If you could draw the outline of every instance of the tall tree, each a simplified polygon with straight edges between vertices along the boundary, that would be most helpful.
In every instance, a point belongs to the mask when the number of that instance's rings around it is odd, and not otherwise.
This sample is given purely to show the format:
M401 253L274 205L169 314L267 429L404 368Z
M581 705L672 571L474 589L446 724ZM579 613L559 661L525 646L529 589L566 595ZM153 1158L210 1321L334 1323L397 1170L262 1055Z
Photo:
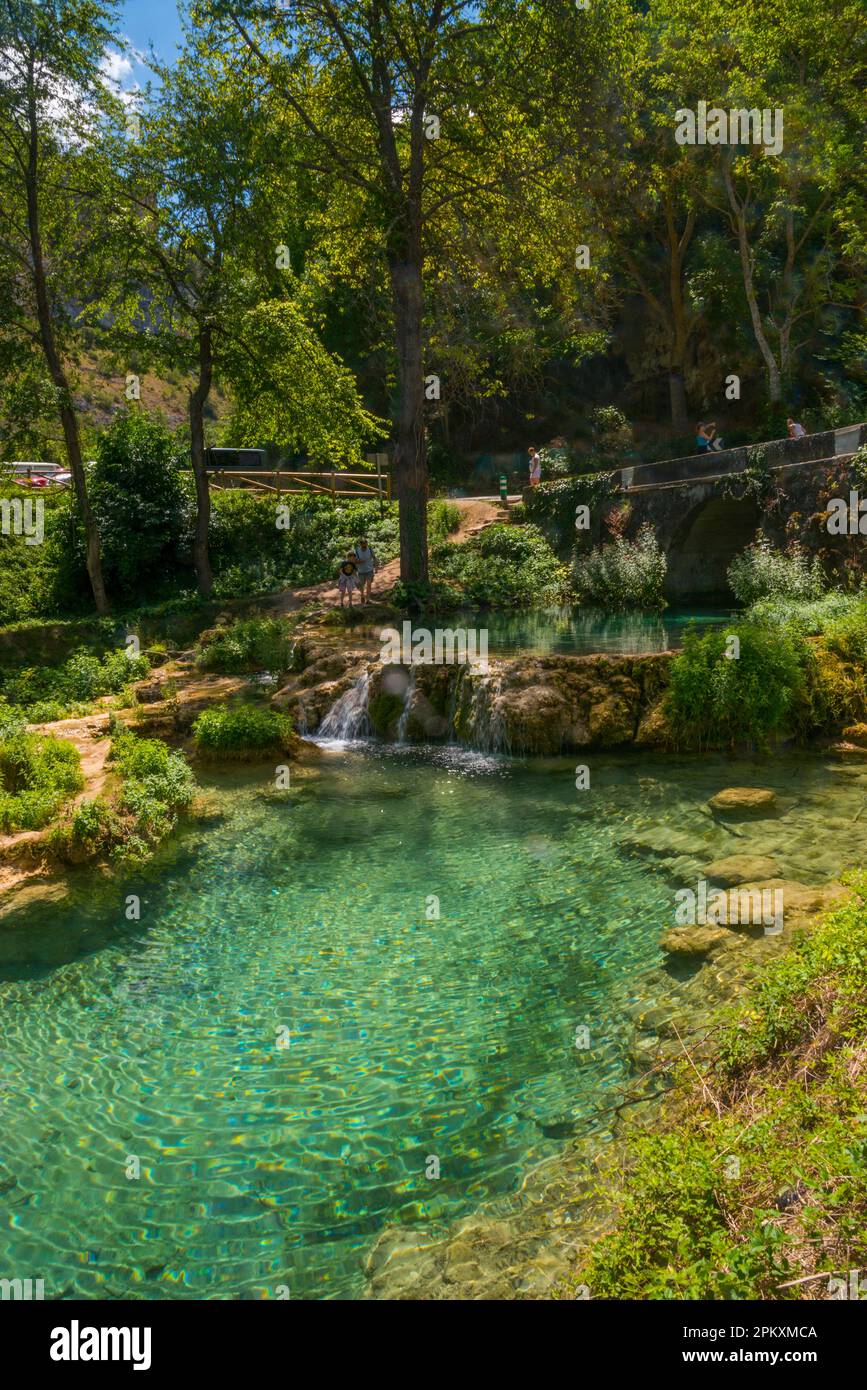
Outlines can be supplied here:
M553 56L562 38L585 22L574 4L561 0L403 0L284 0L278 5L249 0L202 0L195 13L235 32L256 72L294 115L299 129L299 160L312 176L329 186L340 212L373 228L391 292L396 387L393 406L394 454L399 506L402 580L426 583L428 572L426 508L428 483L426 455L424 329L426 270L439 233L457 208L467 228L490 216L520 220L532 216L527 200L538 183L584 135L568 126L571 99L565 98L558 110L552 100ZM575 253L564 245L564 259Z
M106 613L108 601L103 581L98 532L88 499L80 436L69 372L69 357L90 288L102 278L97 262L106 255L99 214L110 206L111 169L100 151L100 130L118 114L104 81L101 63L113 35L114 8L105 0L0 0L0 242L15 266L12 318L5 330L20 334L25 353L38 343L54 393L78 507L85 533L87 569L97 610Z

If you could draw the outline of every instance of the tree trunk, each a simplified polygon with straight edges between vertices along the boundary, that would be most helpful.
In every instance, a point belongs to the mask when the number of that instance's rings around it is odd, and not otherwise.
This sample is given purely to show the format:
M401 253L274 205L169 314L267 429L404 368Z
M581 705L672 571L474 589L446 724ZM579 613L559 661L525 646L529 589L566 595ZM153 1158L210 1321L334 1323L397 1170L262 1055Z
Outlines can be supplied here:
M672 425L678 433L686 434L689 428L688 409L684 375L690 330L683 291L683 271L684 257L692 238L695 222L695 214L693 208L688 211L682 235L677 234L672 206L667 201L666 214L669 248L669 297L671 306L673 335L670 354L669 377L670 402Z
M73 485L86 539L86 564L97 612L104 615L109 609L102 573L99 535L88 499L77 418L74 410L68 381L56 342L50 304L41 238L38 192L38 120L34 98L31 93L29 155L26 179L28 228L37 316L42 349L51 378L58 394L59 412Z
M209 556L208 540L211 506L205 456L204 431L204 406L209 396L212 381L213 361L211 329L203 326L199 332L199 371L197 384L189 395L189 411L191 446L191 459L196 491L196 520L193 547L193 555L199 590L206 598L212 593L213 579Z
M678 366L672 365L669 372L670 409L672 425L678 434L687 434L689 429L688 405L682 363Z
M734 190L730 169L725 165L724 172L725 185L736 226L743 281L755 339L767 368L770 401L775 405L782 400L782 379L780 369L764 330L755 289L744 205L738 200Z
M398 377L398 396L395 414L396 435L395 470L399 507L401 579L405 584L425 584L428 580L427 519L428 481L424 419L424 381L422 355L422 314L423 298L420 249L416 245L408 255L389 263L394 302Z

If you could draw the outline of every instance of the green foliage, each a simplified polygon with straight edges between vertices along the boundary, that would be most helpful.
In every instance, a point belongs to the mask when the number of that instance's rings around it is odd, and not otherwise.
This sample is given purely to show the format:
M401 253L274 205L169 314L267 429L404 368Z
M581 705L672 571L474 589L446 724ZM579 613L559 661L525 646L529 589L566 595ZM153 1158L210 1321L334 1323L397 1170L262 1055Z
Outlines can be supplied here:
M0 626L61 611L81 612L90 602L79 554L78 528L70 491L43 490L36 499L32 490L9 485L0 486L0 496L25 502L41 501L44 508L44 541L40 544L29 545L24 535L0 536Z
M614 405L596 408L592 414L593 431L596 444L596 452L605 466L620 465L632 447L632 428L624 413Z
M744 621L725 630L702 633L696 628L687 629L683 648L672 661L667 713L677 741L687 747L727 747L745 739L763 746L774 735L780 734L806 695L804 666L806 657L803 642L787 630L775 630ZM730 659L726 654L731 636L739 640L739 655Z
M306 451L312 464L328 467L364 464L364 450L384 438L387 426L364 407L351 372L327 351L294 302L273 299L265 301L246 312L226 345L226 367L235 392L235 403L226 436L227 444L255 446L269 440L289 449Z
M176 563L179 542L189 528L191 512L190 490L179 470L183 448L158 417L137 409L117 416L100 437L89 483L89 493L100 536L104 577L110 592L126 600L139 601L144 594L163 588Z
M179 813L187 809L192 801L196 788L194 776L182 754L172 750L160 740L143 738L124 732L112 741L111 759L122 779L119 809L133 820L135 828L127 843L116 846L115 859L140 860L175 828Z
M811 560L798 545L792 545L787 553L777 551L765 537L761 537L734 558L727 572L728 582L739 603L748 606L761 599L772 597L800 600L814 600L820 598L827 587L819 557Z
M846 661L852 662L863 670L867 670L867 595L863 594L851 598L847 607L829 616L825 621L823 630L828 648Z
M86 862L111 849L124 839L125 833L128 829L114 804L104 797L85 799L76 806L70 817L51 829L49 843L54 853L69 862Z
M591 517L600 513L603 505L615 495L617 488L614 474L610 472L594 472L543 483L528 492L523 505L526 519L539 527L558 551L570 551L575 541L575 523L577 508L585 505L589 508Z
M803 1297L803 1286L779 1287L810 1274L822 1275L812 1288L829 1289L829 1271L847 1278L848 1269L863 1266L867 1244L867 1147L862 1124L867 1098L861 1046L867 1025L867 905L863 875L856 880L852 897L765 969L747 996L721 1020L710 1060L700 1059L701 1081L685 1066L678 1074L671 1117L662 1132L632 1138L617 1201L616 1227L596 1242L576 1276L596 1298L757 1299ZM723 1166L732 1155L740 1160L735 1178Z
M290 628L283 619L254 618L235 622L228 627L218 630L200 641L196 664L203 670L232 674L260 670L279 672L289 669L291 658L291 645Z
M438 542L444 540L451 534L460 528L461 510L455 503L436 498L428 504L428 537L429 545L433 546Z
M825 633L831 624L847 616L863 602L856 596L838 591L832 591L816 599L798 599L778 595L758 600L751 605L746 616L753 622L774 627L788 627L804 635L817 635Z
M26 712L29 722L46 722L80 712L99 697L119 692L131 682L142 679L151 667L145 655L128 656L125 649L115 649L100 656L81 647L59 667L44 666L20 668L2 675L2 695L7 702Z
M24 829L38 829L46 825L60 809L83 785L79 753L72 743L44 735L26 733L22 724L6 723L0 731L0 831L6 833Z
M582 601L618 611L631 608L649 610L660 610L665 607L664 587L667 570L667 560L656 539L652 525L645 523L633 541L619 535L610 543L584 554L577 555L573 565L573 583L576 593Z
M292 719L273 710L252 705L233 705L207 709L196 720L193 729L197 750L207 758L250 759L287 746L292 732Z
M537 527L499 524L490 527L460 545L445 541L432 550L433 581L451 591L454 600L472 605L504 605L557 603L569 592L567 572Z

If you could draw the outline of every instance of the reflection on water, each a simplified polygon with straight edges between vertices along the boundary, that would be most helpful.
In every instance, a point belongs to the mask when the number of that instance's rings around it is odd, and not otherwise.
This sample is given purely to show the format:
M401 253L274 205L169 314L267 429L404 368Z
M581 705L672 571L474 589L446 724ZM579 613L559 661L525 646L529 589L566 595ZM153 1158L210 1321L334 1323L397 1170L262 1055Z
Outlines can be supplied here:
M708 628L722 626L732 618L731 609L668 609L661 614L634 612L616 614L592 608L567 606L556 608L485 611L463 611L448 620L453 627L488 629L489 651L503 654L525 652L540 655L559 653L568 654L600 653L641 655L680 647L685 629L692 623Z
M43 908L0 931L0 1201L0 1277L43 1277L48 1297L267 1298L285 1283L294 1297L352 1296L361 1290L363 1253L387 1223L443 1223L515 1191L531 1163L557 1151L565 1134L604 1134L612 1092L628 1077L633 1011L667 998L673 986L658 945L677 883L692 885L702 864L731 852L772 854L781 874L817 882L858 859L852 824L865 803L865 775L839 772L808 755L738 763L713 758L595 757L589 791L576 791L573 759L511 760L458 748L361 745L323 752L317 773L278 798L250 771L215 777L230 811L225 822L181 836L147 872L110 881L83 879L71 903ZM706 813L707 797L730 784L776 787L782 813L772 820L727 828ZM125 919L128 894L141 898L141 921ZM577 1026L589 1028L591 1049L575 1050ZM439 1158L441 1177L425 1177L429 1157Z

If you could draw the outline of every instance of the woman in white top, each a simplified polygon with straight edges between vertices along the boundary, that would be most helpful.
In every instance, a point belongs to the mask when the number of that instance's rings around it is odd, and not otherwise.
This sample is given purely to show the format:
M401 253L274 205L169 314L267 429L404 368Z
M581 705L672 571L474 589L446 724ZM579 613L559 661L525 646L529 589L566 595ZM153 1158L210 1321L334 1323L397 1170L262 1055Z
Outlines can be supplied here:
M800 423L796 422L791 418L787 419L788 436L793 439L799 439L806 436L806 430Z
M538 485L541 479L541 461L539 453L534 446L530 446L528 450L530 461L530 486L534 487Z

